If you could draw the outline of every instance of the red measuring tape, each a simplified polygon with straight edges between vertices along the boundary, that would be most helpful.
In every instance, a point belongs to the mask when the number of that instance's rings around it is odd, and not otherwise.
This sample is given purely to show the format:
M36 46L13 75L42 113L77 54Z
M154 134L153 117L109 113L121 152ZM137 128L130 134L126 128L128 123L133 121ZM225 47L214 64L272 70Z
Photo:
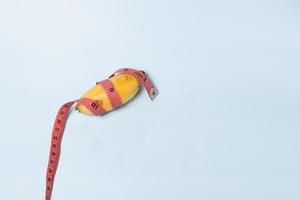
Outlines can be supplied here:
M50 200L54 184L55 175L58 167L61 145L63 134L64 129L68 116L69 111L74 103L79 103L84 106L95 115L99 116L103 115L107 111L102 107L101 102L93 100L86 98L82 98L77 100L68 102L61 106L56 116L52 132L51 144L48 164L46 176L46 192L45 199ZM144 72L129 68L123 68L118 70L113 74L109 78L115 75L124 73L132 76L138 80L139 84L144 86L149 96L153 100L158 94L158 92L147 76ZM122 103L121 99L113 84L109 79L104 80L96 83L103 87L109 99L111 105L113 109L120 107Z

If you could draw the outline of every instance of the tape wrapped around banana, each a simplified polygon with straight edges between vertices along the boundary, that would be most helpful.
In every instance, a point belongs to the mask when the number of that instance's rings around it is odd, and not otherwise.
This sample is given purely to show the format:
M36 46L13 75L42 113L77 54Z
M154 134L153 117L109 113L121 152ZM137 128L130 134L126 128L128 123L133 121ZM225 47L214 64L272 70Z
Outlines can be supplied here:
M98 83L93 87L86 92L82 97L83 98L87 98L92 100L96 102L102 106L106 112L111 111L113 108L112 102L111 104L112 98L110 99L107 93L117 92L114 94L120 96L113 96L115 102L118 101L122 103L120 104L124 104L127 102L135 96L139 89L139 84L137 80L132 76L127 74L120 74L115 76L114 76L105 81L106 82L110 81L114 89L110 89L110 91L106 91L106 89L103 85L102 83ZM93 113L84 105L79 102L76 107L76 109L80 112L85 114L92 115Z
M151 99L154 100L158 94L158 90L154 87L145 73L145 72L129 68L124 68L119 70L107 79L99 82L93 87L86 92L78 101L76 108L79 112L89 115L101 115L107 112L119 107L127 102L133 98L137 93L139 89L140 85L144 85Z
M151 100L154 100L158 94L158 91L151 82L148 76L142 71L129 68L123 68L118 70L107 79L96 83L96 85L83 94L81 98L77 100L65 103L59 110L56 117L52 132L51 144L46 176L46 191L45 200L50 200L51 199L55 176L58 166L60 154L61 144L62 141L64 128L67 120L69 110L70 110L73 104L77 102L76 109L81 113L88 115L103 115L103 114L119 107L131 100L137 93L141 85L145 88Z

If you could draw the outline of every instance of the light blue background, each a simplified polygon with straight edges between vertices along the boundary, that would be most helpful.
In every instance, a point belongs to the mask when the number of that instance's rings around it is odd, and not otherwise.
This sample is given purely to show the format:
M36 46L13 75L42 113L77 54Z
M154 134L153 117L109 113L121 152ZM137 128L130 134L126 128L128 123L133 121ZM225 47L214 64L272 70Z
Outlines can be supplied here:
M86 0L55 0L51 1L31 0L0 0L0 64L1 70L0 89L1 93L0 186L0 200L40 200L44 198L45 177L51 130L57 110L64 102L78 98L86 90L121 66L134 66L148 72L160 90L160 96L152 103L144 91L127 106L101 118L85 116L76 112L71 113L65 132L60 163L52 200L100 200L221 200L300 200L300 92L300 1L190 1L164 1L112 0L108 1Z

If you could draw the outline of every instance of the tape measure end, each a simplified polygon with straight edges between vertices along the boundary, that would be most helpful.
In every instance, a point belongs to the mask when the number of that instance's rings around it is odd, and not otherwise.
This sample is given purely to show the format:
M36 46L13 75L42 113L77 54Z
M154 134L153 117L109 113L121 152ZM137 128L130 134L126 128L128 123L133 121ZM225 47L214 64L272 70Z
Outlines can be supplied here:
M149 94L151 100L154 101L157 96L158 96L159 92L157 88L151 88Z

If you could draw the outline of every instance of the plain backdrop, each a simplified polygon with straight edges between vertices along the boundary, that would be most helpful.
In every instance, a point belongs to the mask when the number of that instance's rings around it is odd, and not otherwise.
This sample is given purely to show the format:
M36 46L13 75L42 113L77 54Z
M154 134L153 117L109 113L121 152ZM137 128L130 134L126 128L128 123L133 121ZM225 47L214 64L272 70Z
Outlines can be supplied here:
M145 70L151 77L161 92L158 98L152 103L144 90L126 106L102 117L88 117L72 110L68 121L62 146L62 153L52 200L201 200L300 200L300 194L300 78L300 2L295 0L281 1L252 1L152 0L51 0L0 0L0 89L1 93L0 140L0 200L40 200L44 198L46 169L53 122L59 107L67 101L77 99L97 81L103 80L120 67L129 66Z

